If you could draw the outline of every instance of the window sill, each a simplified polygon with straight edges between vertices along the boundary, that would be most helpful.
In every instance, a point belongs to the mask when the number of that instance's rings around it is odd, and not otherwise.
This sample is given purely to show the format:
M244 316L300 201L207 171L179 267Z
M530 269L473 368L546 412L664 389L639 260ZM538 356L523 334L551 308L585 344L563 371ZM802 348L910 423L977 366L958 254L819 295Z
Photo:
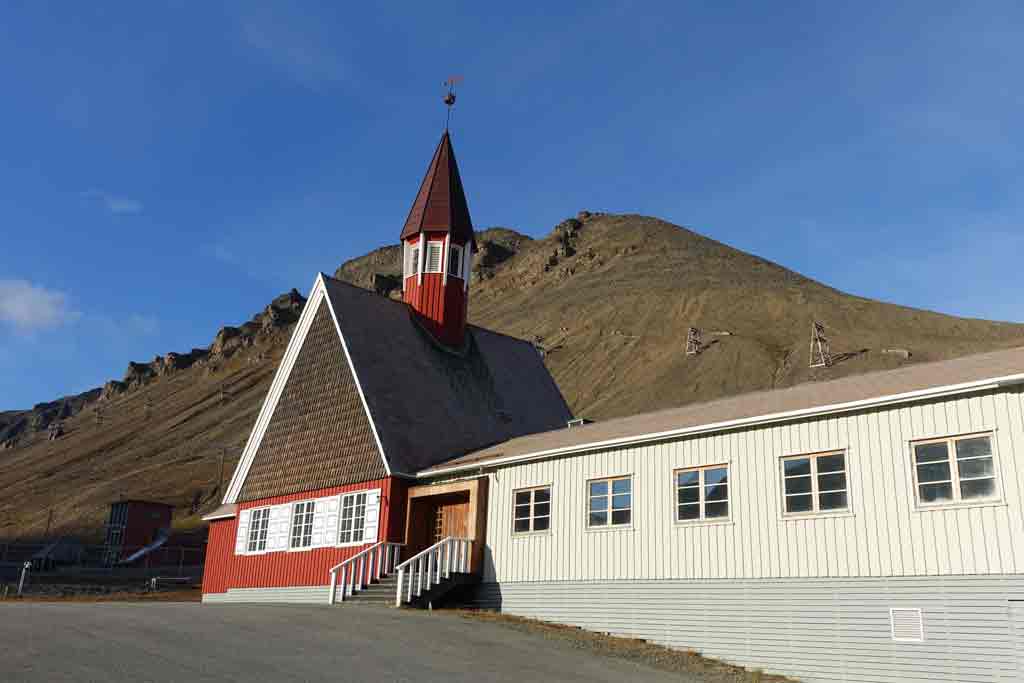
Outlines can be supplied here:
M585 527L585 533L604 533L634 531L635 527L631 524L629 525L613 525L597 527Z
M513 532L511 536L513 540L518 539L525 539L541 537L548 537L552 535L551 530L542 530L544 531L520 532Z
M783 514L779 519L784 522L791 522L810 521L822 519L834 519L851 518L855 516L855 512L848 510L843 511L829 512L812 512L796 514Z
M690 520L683 521L677 520L674 521L674 528L681 529L692 527L721 526L730 526L735 524L735 521L730 518L724 518L722 519L712 519Z
M990 499L973 502L959 502L927 505L923 505L919 503L914 507L914 512L923 513L938 511L944 511L964 509L983 508L992 508L1007 507L1008 504L1002 499Z

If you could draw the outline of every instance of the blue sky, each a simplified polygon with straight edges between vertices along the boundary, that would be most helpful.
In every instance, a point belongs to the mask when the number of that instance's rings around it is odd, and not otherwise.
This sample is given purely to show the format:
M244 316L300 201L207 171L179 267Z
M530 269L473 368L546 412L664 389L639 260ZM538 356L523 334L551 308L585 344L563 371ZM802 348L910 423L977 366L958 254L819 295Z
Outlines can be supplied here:
M654 214L770 259L852 293L962 315L1024 321L1024 137L1023 6L1018 2L799 3L505 3L499 12L483 3L314 3L182 2L3 3L0 20L0 410L25 407L120 377L129 361L208 344L221 324L240 323L291 286L306 292L316 274L375 247L395 241L443 123L440 82L451 73L464 75L452 133L475 224L509 226L537 236L581 209Z

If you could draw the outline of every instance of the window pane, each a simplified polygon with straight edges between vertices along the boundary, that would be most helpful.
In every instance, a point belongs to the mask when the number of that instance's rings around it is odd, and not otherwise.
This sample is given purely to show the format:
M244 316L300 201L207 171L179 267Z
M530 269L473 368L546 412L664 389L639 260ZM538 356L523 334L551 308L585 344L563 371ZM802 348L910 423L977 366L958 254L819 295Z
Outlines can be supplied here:
M728 479L728 473L727 468L717 468L705 470L704 477L706 486L722 483L727 483Z
M705 488L705 500L710 501L717 501L726 500L728 497L728 484L724 483Z
M967 458L991 455L991 450L990 439L987 437L975 437L959 440L955 443L957 458Z
M677 473L677 486L695 486L699 484L699 471L695 470L680 472Z
M534 520L534 530L540 531L541 530L546 530L549 528L550 518L548 517L541 517Z
M810 462L809 458L800 458L798 459L792 459L783 461L784 471L786 476L806 475L810 475Z
M603 511L601 512L596 512L592 511L589 515L589 526L601 526L607 524L607 513Z
M961 498L968 499L993 496L995 492L994 478L980 479L966 481L960 482Z
M941 484L925 484L919 486L920 500L926 503L952 500L952 483L943 483Z
M838 454L818 457L817 462L817 469L819 474L823 473L841 471L845 469L845 459L844 454Z
M516 519L514 524L514 528L516 532L522 532L530 530L530 519Z
M818 491L824 491L845 490L846 486L846 478L845 473L836 473L834 474L819 475L818 482Z
M678 489L678 504L699 503L699 487L692 487L688 488L684 488Z
M918 462L936 462L948 460L948 451L946 442L939 443L921 444L915 446L915 455Z
M543 489L539 489L534 491L534 498L535 502L548 502L550 499L550 488L545 488Z
M800 476L802 477L787 478L785 481L785 492L788 494L803 493L809 493L811 490L811 476Z
M826 510L845 509L847 506L847 496L846 492L819 493L819 510Z
M515 505L529 504L531 495L529 491L523 491L515 494Z
M624 479L619 479L612 482L612 490L614 494L627 493L631 492L631 479L628 478Z
M516 506L515 511L515 518L519 519L524 518L530 518L530 508L528 504L524 506Z
M630 521L630 510L626 509L627 510L617 510L613 511L612 516L612 524L617 525L624 524L628 524Z
M810 511L812 508L812 497L809 495L800 495L796 496L786 496L786 512L801 512Z
M608 481L597 481L590 483L590 497L607 495L608 489Z
M715 503L708 503L705 507L705 514L706 518L719 518L728 516L728 502L717 502Z
M630 508L630 494L622 494L612 496L612 504L613 510L618 510Z
M958 461L959 470L959 474L962 479L968 479L978 477L984 477L993 475L993 461L991 457L970 460Z
M534 516L548 516L550 513L550 503L539 503L534 505L533 512Z
M691 504L687 505L678 505L678 520L686 520L699 519L700 515L700 505Z
M951 480L949 463L945 462L940 462L936 463L929 463L917 466L918 481L922 483L947 481Z
M603 510L607 509L608 505L608 500L606 496L602 497L596 497L590 499L590 510L593 511L599 510Z

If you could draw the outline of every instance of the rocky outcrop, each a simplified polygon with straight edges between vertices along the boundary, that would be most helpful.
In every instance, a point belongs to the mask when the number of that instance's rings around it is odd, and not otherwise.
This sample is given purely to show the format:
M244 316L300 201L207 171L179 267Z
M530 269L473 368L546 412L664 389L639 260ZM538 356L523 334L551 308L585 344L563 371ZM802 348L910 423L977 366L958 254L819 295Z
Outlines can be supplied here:
M99 388L53 402L39 404L28 411L11 411L0 413L0 450L6 450L21 446L37 434L45 432L52 436L51 426L76 415L88 404L98 400L109 401L150 383L196 366L208 365L212 367L243 349L256 345L271 346L280 342L284 332L298 320L306 300L297 290L293 289L277 297L264 309L240 327L225 326L217 334L209 348L197 348L185 353L169 352L148 362L130 362L121 380L110 380Z

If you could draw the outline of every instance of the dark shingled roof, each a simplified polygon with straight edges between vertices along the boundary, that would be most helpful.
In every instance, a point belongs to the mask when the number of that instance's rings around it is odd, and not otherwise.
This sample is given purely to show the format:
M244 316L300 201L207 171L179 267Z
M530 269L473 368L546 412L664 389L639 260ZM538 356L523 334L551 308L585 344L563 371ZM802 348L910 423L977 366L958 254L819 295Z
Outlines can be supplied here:
M585 450L604 444L626 443L644 436L689 429L695 430L737 420L754 419L798 411L818 409L958 385L1024 375L1024 347L942 361L910 365L896 370L874 372L828 381L806 383L783 389L750 393L714 401L625 417L574 428L527 435L475 452L431 469L444 470L453 467L475 467L491 461L550 452Z
M471 325L467 327L468 348L462 355L440 348L412 318L406 305L324 276L327 290L385 454L393 472L408 474L516 436L563 427L572 414L533 344Z
M238 496L238 501L247 501L386 477L385 468L329 310L325 299L319 307Z
M401 239L414 236L421 232L449 232L458 242L475 244L474 233L467 203L449 134L446 129L438 145L401 233Z

